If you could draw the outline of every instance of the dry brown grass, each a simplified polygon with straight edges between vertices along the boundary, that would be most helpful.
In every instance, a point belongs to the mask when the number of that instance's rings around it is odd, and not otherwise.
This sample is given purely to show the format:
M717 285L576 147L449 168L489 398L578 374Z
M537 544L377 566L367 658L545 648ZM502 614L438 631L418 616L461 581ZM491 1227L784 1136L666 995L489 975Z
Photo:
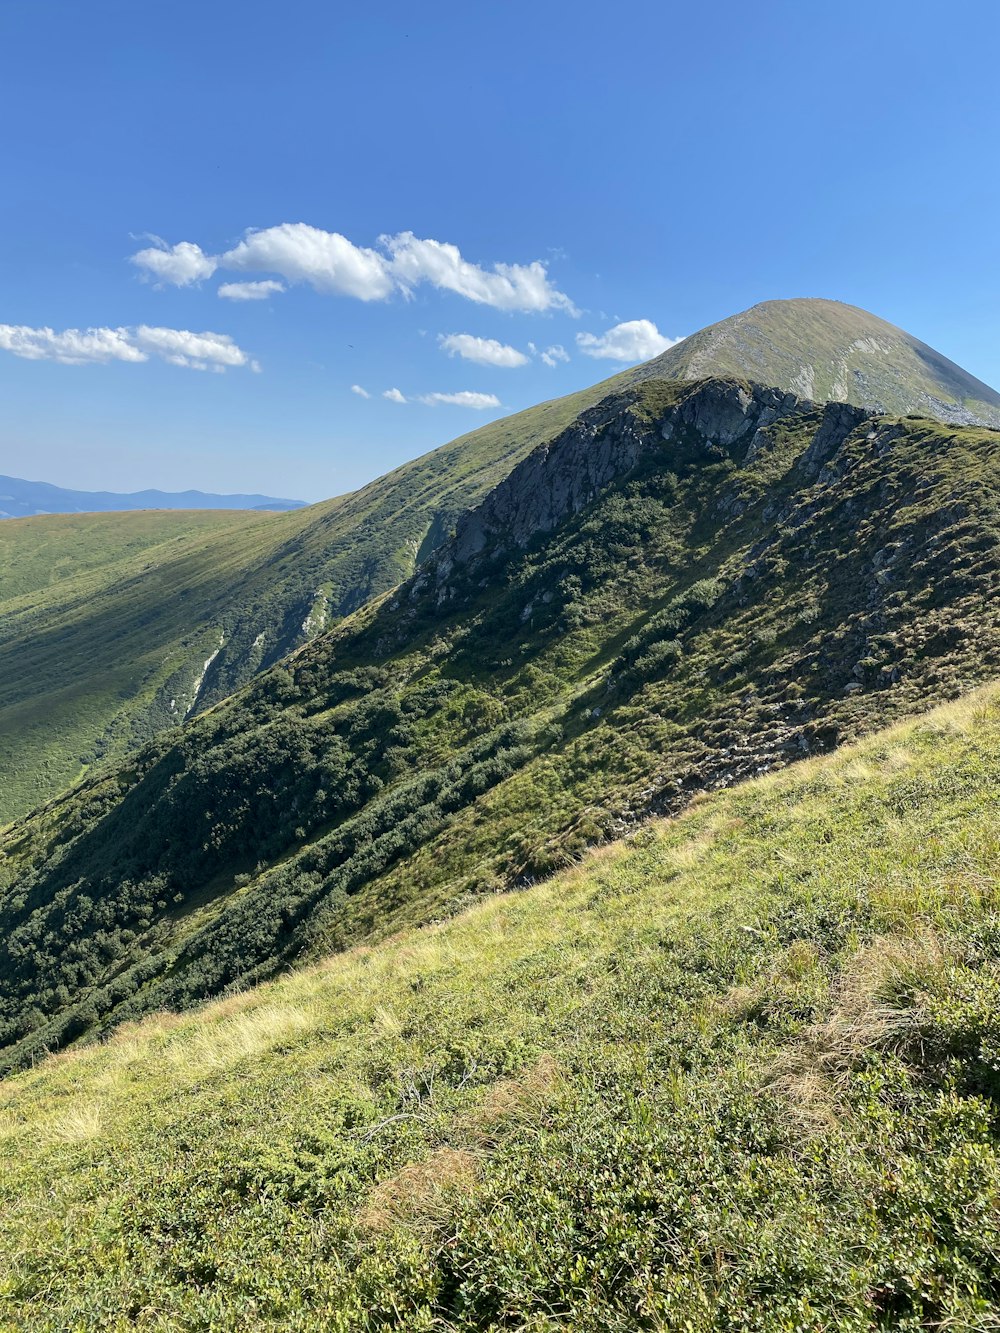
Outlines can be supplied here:
M377 1233L402 1225L421 1232L440 1231L451 1217L456 1199L473 1191L482 1155L466 1149L442 1146L422 1161L410 1163L377 1185L357 1214L357 1220L364 1230Z
M565 1085L565 1077L559 1063L550 1055L544 1053L533 1066L516 1078L501 1080L494 1084L482 1102L468 1115L466 1124L473 1141L484 1143L492 1142L501 1133L514 1129L541 1125L554 1099Z
M47 1143L75 1143L84 1142L97 1137L104 1128L104 1114L101 1106L95 1103L81 1103L67 1111L54 1120L46 1127L43 1137Z
M361 1227L372 1232L383 1232L399 1224L420 1231L440 1231L451 1217L456 1200L472 1191L488 1151L504 1133L541 1126L554 1099L565 1084L564 1074L554 1057L545 1055L518 1077L496 1081L479 1104L460 1119L456 1127L465 1146L442 1146L421 1161L410 1163L377 1185L357 1215Z
M926 1012L920 999L935 987L955 960L944 943L929 929L910 935L892 935L876 939L843 968L834 993L834 1006L826 1018L810 1027L798 1044L775 1066L765 1087L786 1099L790 1113L806 1127L821 1128L836 1120L843 1087L854 1069L873 1051L902 1050L916 1040Z

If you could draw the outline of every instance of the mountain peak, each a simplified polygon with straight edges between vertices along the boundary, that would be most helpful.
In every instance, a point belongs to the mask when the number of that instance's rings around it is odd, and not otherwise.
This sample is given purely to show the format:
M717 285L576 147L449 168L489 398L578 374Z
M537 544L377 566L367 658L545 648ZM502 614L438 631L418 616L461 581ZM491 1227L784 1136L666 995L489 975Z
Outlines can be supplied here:
M986 425L1000 428L1000 394L912 335L869 312L836 300L811 297L766 301L697 332L639 369L636 378L694 379L717 375L739 375L813 399L842 401L873 410L895 414L919 413L954 424Z

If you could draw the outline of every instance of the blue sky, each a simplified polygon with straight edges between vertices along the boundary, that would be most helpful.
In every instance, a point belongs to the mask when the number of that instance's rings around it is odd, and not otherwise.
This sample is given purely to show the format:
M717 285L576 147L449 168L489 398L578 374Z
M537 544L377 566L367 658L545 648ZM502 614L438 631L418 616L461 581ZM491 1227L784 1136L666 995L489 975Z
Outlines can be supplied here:
M867 308L918 335L989 383L1000 384L999 103L994 87L1000 10L991 3L872 0L599 4L538 2L349 5L176 0L167 7L103 0L5 0L0 9L0 79L6 106L0 177L0 471L75 487L252 490L313 500L341 492L492 418L598 380L659 346L765 298L830 296Z

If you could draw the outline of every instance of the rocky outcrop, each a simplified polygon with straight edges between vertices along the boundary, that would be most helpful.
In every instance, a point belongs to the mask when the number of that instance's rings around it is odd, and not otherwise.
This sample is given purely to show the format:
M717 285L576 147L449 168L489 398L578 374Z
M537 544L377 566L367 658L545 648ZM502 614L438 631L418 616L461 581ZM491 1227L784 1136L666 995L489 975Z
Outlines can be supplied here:
M478 506L460 517L454 537L432 556L424 574L417 577L413 588L422 590L431 574L439 586L446 584L455 569L467 565L485 551L525 546L537 535L549 531L594 500L601 490L633 469L649 451L690 455L703 450L707 459L724 450L745 463L766 440L767 428L781 417L804 412L823 413L808 455L818 469L840 442L871 415L863 409L835 403L821 407L780 390L735 380L714 379L670 388L673 397L651 420L644 409L644 400L633 392L613 395L585 413L572 426L528 455Z

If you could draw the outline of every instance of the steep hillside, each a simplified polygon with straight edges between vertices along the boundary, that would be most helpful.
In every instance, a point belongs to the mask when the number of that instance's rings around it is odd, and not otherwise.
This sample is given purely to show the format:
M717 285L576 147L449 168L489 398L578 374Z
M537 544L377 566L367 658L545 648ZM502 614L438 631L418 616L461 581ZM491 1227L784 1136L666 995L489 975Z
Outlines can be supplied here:
M113 512L153 509L193 510L244 509L280 511L305 507L305 502L258 495L227 495L209 494L194 490L177 493L149 490L125 494L73 490L46 483L0 475L0 519L47 514Z
M1000 434L876 416L842 405L821 406L731 380L681 385L653 381L608 398L518 465L404 586L353 617L175 735L160 738L120 771L86 779L77 791L6 831L0 862L0 1032L10 1063L157 1007L182 1005L268 976L293 961L451 912L474 895L536 880L649 811L679 809L693 794L834 745L1000 673Z
M681 819L655 823L539 887L486 900L449 921L340 958L182 1017L158 1016L0 1083L0 1321L12 1329L272 1329L347 1333L565 1329L580 1333L785 1333L793 1329L991 1330L998 1322L1000 890L997 879L1000 705L994 688L864 743L701 800Z
M1000 396L907 334L862 311L835 302L803 300L767 303L692 336L662 357L576 394L524 411L468 434L347 496L260 523L215 526L192 532L187 519L179 516L174 545L161 523L162 542L144 558L150 519L123 514L114 528L106 521L48 519L0 527L0 824L63 789L96 760L124 755L144 740L228 695L320 630L401 581L446 537L458 515L484 497L532 448L556 435L582 410L629 383L663 375L680 379L733 374L816 398L841 398L870 407L939 417L1000 421ZM20 596L21 570L49 561L54 575L28 595ZM122 554L122 561L105 561L84 550L103 542Z
M447 534L458 513L476 502L534 445L555 433L602 393L602 385L549 403L484 427L379 479L355 493L298 511L267 516L152 514L57 516L0 523L0 825L63 790L95 761L119 755L223 697L326 626L410 575L418 558Z
M799 299L765 302L696 333L640 369L639 375L692 380L711 375L735 375L774 385L810 399L842 401L893 414L918 413L953 423L1000 426L1000 394L927 345L869 312L839 302L821 299Z

